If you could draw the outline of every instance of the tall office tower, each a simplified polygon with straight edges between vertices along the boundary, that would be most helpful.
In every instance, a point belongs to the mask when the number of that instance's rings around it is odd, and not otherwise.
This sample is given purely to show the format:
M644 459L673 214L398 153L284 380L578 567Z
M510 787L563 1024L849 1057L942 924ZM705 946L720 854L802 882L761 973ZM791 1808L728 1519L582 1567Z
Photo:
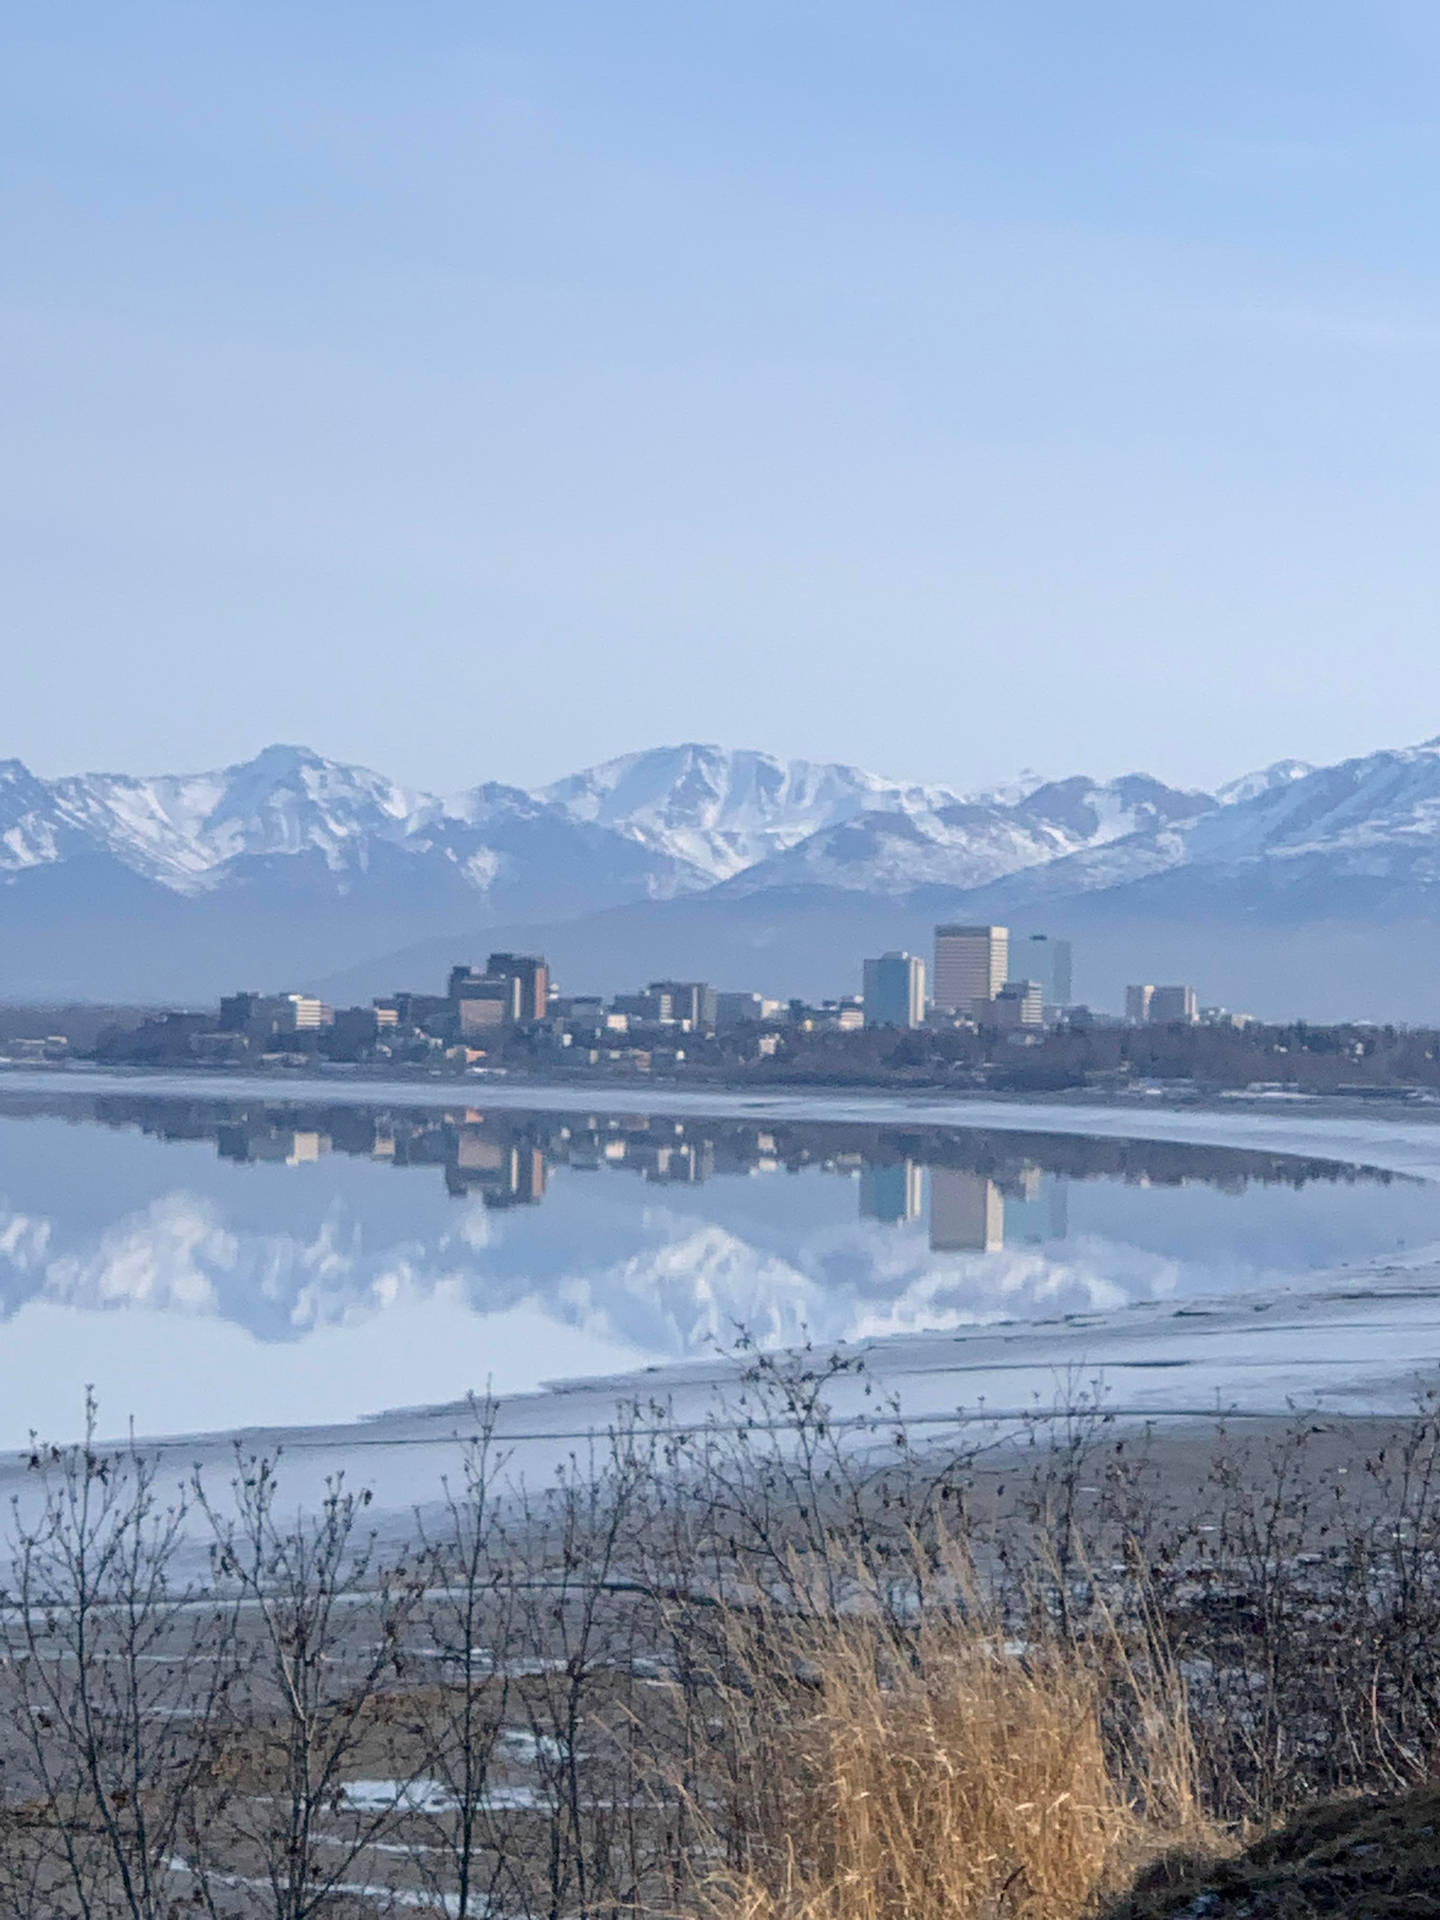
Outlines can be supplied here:
M867 1162L862 1166L860 1178L859 1209L861 1216L889 1225L898 1225L917 1219L923 1208L924 1170L918 1162L906 1159L890 1163Z
M543 956L493 952L486 963L489 976L507 979L514 983L514 993L512 1019L521 1023L539 1021L545 1017L548 1005L549 983L548 966Z
M930 1176L930 1244L932 1251L999 1251L1005 1245L1005 1201L995 1181L975 1171L933 1167Z
M1028 979L1040 983L1046 1006L1067 1007L1073 1003L1072 972L1072 947L1068 940L1037 932L1011 943L1009 975L1016 980Z
M1148 1024L1152 1000L1156 990L1152 984L1135 984L1127 986L1125 998L1125 1017L1127 1022L1133 1025Z
M1150 999L1148 1016L1149 1024L1166 1024L1175 1023L1194 1024L1198 1018L1198 996L1195 988L1187 985L1154 986Z
M999 992L1009 976L1009 935L1006 927L987 925L980 926L942 925L935 929L935 957L932 988L933 1005L941 1011L971 1015L976 1001L990 1002Z
M864 960L864 1023L868 1027L916 1028L923 1023L925 1008L925 967L923 959L900 951L891 951L877 958Z

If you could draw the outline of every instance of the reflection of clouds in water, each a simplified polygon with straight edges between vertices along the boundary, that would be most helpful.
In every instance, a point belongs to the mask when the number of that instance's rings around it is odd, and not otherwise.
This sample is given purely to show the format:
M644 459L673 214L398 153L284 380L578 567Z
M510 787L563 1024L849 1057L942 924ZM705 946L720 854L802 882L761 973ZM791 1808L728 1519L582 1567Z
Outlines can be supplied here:
M564 1300L583 1306L591 1320L602 1322L611 1336L629 1340L654 1353L679 1356L733 1345L739 1328L768 1343L800 1340L808 1330L837 1337L813 1325L819 1292L810 1276L792 1263L755 1248L717 1224L701 1226L648 1209L647 1226L676 1235L591 1275L576 1275L564 1282Z
M1168 1297L1183 1284L1183 1267L1171 1258L1091 1238L1052 1254L1029 1248L991 1254L932 1254L921 1239L853 1223L814 1234L789 1260L749 1244L721 1226L694 1222L651 1207L645 1221L659 1243L599 1271L567 1278L550 1295L569 1320L582 1320L655 1353L680 1356L731 1345L740 1327L766 1343L847 1340L900 1331L942 1330L1015 1317L1114 1310L1135 1299Z
M450 1238L457 1239L472 1252L480 1252L492 1245L496 1237L493 1216L483 1205L468 1205L460 1223Z
M22 1274L37 1270L45 1261L51 1241L51 1223L47 1219L33 1217L22 1212L0 1211L0 1263L7 1264Z
M851 1338L955 1329L1034 1315L1036 1308L1048 1316L1115 1311L1138 1300L1167 1298L1179 1290L1183 1280L1182 1264L1167 1257L1090 1237L1055 1254L1027 1248L992 1253L938 1256L900 1287L886 1304L861 1315L848 1331Z
M233 1273L240 1256L240 1241L220 1224L213 1208L175 1193L156 1200L144 1211L105 1231L90 1251L58 1256L44 1268L43 1291L50 1299L81 1307L143 1306L187 1313L211 1314L219 1310L218 1275Z
M0 1215L0 1274L9 1269L4 1305L13 1314L29 1297L92 1310L142 1307L231 1321L265 1342L289 1342L433 1303L483 1318L521 1307L586 1338L658 1359L681 1358L732 1345L740 1328L767 1344L841 1340L1114 1310L1131 1302L1284 1278L1255 1269L1221 1269L1088 1234L1050 1245L988 1252L934 1252L923 1233L854 1218L813 1223L780 1248L772 1229L740 1231L653 1200L602 1227L589 1210L523 1216L532 1240L517 1231L521 1219L469 1205L429 1238L387 1239L337 1196L309 1234L236 1228L208 1199L173 1191L62 1254L53 1253L59 1226L35 1215Z
M170 1193L106 1229L88 1245L46 1258L56 1236L54 1223L0 1215L0 1260L28 1284L5 1288L5 1305L11 1313L35 1296L79 1309L143 1308L230 1319L266 1339L300 1337L326 1327L351 1325L404 1302L463 1292L462 1277L430 1270L422 1247L366 1251L361 1228L333 1206L313 1236L247 1233L227 1227L213 1203L185 1193Z

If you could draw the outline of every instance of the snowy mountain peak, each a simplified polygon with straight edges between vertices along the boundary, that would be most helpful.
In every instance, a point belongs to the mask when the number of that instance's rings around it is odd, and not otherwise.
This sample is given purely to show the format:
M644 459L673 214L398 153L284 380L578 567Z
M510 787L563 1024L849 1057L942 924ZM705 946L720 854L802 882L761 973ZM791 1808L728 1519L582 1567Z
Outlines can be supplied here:
M781 759L755 750L728 750L712 744L687 743L628 755L585 770L542 789L542 796L577 819L613 827L650 846L662 847L716 880L725 879L819 832L874 808L905 813L956 800L945 790L900 784L846 764Z
M1005 807L1018 805L1038 789L1051 783L1051 776L1031 769L1022 769L1013 778L966 794L965 799L975 805Z
M145 876L177 891L204 889L228 862L241 857L318 852L332 868L343 866L367 840L406 832L428 803L369 770L333 762L305 747L271 746L245 762L200 774L145 777L110 774L76 776L53 782L47 791L55 816L74 835Z
M1092 849L1155 833L1213 810L1213 796L1172 789L1144 774L1100 784L1084 776L1039 784L1016 803L963 799L936 789L907 789L899 806L882 791L867 807L809 835L766 861L751 864L730 883L737 891L751 893L773 886L826 886L867 893L901 895L920 885L967 890Z
M1310 763L1286 758L1228 783L1217 790L1216 799L1223 805L1234 805L1250 801L1272 790L1305 778L1316 770Z

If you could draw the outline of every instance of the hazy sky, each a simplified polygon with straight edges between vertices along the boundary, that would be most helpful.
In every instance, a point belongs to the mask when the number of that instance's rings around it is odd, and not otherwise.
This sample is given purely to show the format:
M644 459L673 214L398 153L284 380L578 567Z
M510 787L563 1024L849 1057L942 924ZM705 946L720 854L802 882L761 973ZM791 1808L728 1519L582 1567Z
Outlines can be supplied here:
M69 0L7 11L0 39L0 560L6 641L0 746L43 772L207 766L283 738L445 788L492 777L530 783L638 746L698 736L971 786L1027 766L1215 781L1284 754L1323 760L1440 732L1440 11L1431 4L993 0L637 2Z

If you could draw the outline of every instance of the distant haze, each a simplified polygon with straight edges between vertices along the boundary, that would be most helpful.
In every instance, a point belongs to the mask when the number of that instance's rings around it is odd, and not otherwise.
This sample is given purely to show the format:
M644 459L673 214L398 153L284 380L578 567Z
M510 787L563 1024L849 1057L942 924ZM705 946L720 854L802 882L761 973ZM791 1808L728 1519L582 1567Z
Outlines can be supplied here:
M651 742L709 738L875 767L966 793L1025 769L1108 777L1142 765L1175 788L1207 788L1283 754L1325 764L1440 728L1440 433L1439 12L1417 0L1253 6L827 0L403 7L79 3L7 10L1 64L0 563L5 579L4 751L43 773L234 764L281 737L443 792L501 779L529 788Z

